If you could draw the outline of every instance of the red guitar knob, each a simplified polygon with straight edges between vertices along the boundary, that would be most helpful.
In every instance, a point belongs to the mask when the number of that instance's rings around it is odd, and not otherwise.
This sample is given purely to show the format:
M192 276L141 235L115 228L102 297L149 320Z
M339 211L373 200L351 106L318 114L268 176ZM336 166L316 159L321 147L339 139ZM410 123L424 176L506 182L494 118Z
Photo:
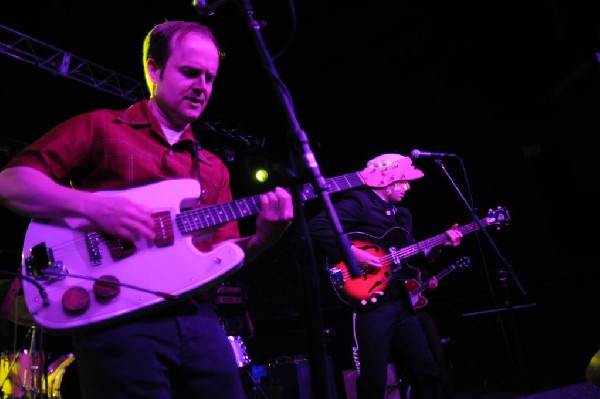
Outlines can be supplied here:
M82 314L89 308L90 302L90 297L88 291L81 287L69 287L64 293L62 297L62 305L64 310L68 313L72 315L78 315Z
M93 290L97 300L100 302L105 302L109 301L117 296L120 292L119 280L115 276L109 275L104 275L99 278L99 280L95 281L93 286Z

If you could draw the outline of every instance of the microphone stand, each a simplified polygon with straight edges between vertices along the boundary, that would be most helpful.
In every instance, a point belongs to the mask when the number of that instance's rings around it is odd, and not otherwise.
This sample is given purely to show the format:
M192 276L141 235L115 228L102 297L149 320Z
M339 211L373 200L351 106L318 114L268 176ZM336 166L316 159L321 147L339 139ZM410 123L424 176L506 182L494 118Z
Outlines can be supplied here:
M515 374L520 381L523 387L528 388L525 377L523 357L520 348L520 343L513 315L513 307L510 298L511 296L509 291L510 285L507 277L510 276L514 285L518 288L519 292L525 298L527 294L513 269L508 261L502 254L489 234L479 220L474 210L464 196L448 172L440 158L436 158L435 161L441 168L468 209L470 213L491 245L501 262L501 268L500 266L497 273L504 300L509 322L512 330L517 359L517 364L513 363L510 348L508 348L510 362L513 367ZM460 157L453 155L455 157L462 163ZM503 333L505 328L502 328ZM496 313L500 316L499 312Z
M513 269L507 259L501 253L491 237L487 232L477 217L473 208L469 204L459 189L450 175L447 171L441 159L435 159L435 161L440 167L446 175L457 192L467 207L470 213L478 224L481 230L486 237L501 261L504 268L509 272L512 279L519 291L522 296L527 296L525 291ZM458 156L457 158L463 163Z
M295 114L290 94L278 75L271 56L265 44L260 31L261 24L254 18L254 11L249 0L240 0L242 11L246 18L255 42L274 86L289 125L290 138L295 147L290 153L290 176L295 183L291 190L294 201L296 214L302 216L295 219L301 222L303 237L301 242L305 242L310 256L310 264L302 268L303 280L305 286L307 318L309 335L308 340L311 376L314 398L319 399L336 399L327 397L330 393L336 391L331 387L332 381L327 378L325 342L318 282L317 267L308 229L308 224L300 201L301 185L297 179L300 175L297 163L300 158L303 162L301 171L308 173L317 195L322 201L337 239L337 244L352 276L358 276L361 270L350 249L350 243L342 228L331 201L327 184L320 172L318 164L313 153L310 148L306 134L300 126Z

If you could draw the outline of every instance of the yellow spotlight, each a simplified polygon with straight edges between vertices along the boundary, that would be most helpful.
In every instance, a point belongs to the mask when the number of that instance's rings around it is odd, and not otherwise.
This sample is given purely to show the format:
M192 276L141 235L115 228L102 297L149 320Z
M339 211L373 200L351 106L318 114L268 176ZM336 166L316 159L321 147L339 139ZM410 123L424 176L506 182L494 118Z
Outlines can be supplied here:
M261 168L256 170L254 176L257 181L261 183L263 183L267 180L269 176L267 170Z

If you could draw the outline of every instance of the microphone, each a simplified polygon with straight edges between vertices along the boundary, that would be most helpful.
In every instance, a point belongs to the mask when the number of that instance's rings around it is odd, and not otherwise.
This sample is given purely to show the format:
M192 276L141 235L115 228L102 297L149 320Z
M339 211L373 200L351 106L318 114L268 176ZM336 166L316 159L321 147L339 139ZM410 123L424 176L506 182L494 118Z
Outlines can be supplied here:
M430 152L422 151L415 149L413 149L410 154L411 158L416 159L420 157L432 157L436 158L451 157L458 157L454 154L446 153Z
M198 14L206 17L211 16L215 13L216 9L228 1L229 0L193 0L192 4Z

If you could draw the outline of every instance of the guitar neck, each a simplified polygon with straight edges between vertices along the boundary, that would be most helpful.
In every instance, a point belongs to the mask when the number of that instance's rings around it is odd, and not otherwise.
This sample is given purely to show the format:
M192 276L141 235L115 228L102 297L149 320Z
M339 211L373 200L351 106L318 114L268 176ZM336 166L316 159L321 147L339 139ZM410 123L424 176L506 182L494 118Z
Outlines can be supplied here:
M199 231L206 228L258 214L260 210L260 195L253 196L228 202L204 207L182 212L176 216L177 225L182 234L187 234ZM359 172L355 172L327 179L325 181L328 192L334 193L364 185L364 181ZM302 200L310 200L316 198L318 195L311 184L305 184L301 192L301 196Z
M458 267L454 264L452 264L441 271L437 274L435 276L438 281L442 279L448 275Z
M471 260L467 257L462 257L459 261L448 266L436 274L435 277L438 281L438 282L455 270L459 267L466 267ZM415 289L411 293L414 295L418 295L420 294L429 288L429 279L425 283L421 284Z
M456 266L452 265L442 270L442 271L435 275L435 276L438 281L445 277L449 274L454 270L455 270ZM429 279L425 282L420 284L420 286L413 291L413 294L416 295L420 294L427 290L429 287Z
M433 248L444 243L449 239L445 232L431 238L408 246L398 251L396 255L401 259L406 258ZM480 229L479 223L485 227L487 225L487 221L485 218L478 221L480 223L474 222L460 227L457 229L464 235L476 231Z

